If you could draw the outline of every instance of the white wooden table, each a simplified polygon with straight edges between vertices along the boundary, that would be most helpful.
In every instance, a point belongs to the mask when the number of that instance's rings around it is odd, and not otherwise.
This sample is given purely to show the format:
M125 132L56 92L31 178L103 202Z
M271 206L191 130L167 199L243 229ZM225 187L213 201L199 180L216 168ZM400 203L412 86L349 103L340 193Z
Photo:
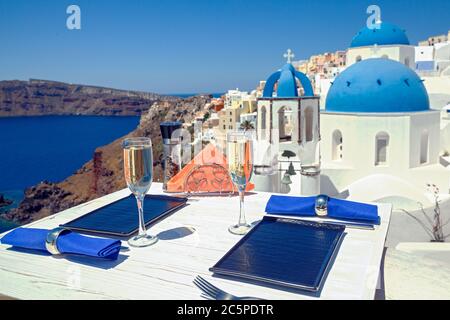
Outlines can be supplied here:
M191 282L198 274L203 276L219 287L235 295L248 296L255 296L267 299L318 299L315 297L294 292L215 277L208 271L241 237L228 233L227 227L237 220L238 197L204 197L190 199L186 207L150 228L151 233L159 235L161 239L153 246L145 248L130 248L124 241L120 257L116 262L78 258L74 260L38 254L28 254L15 251L4 245L0 245L0 294L21 299L201 299L200 292ZM381 225L372 231L347 228L345 237L320 295L320 299L370 299L374 298L391 211L391 206L387 204L379 204L379 213L381 217ZM27 227L46 228L50 229L109 203L129 195L128 189L117 192L67 210L27 225ZM246 214L249 222L257 221L263 216L266 203L270 196L270 193L258 193L246 197ZM149 193L162 193L160 184L154 183ZM186 228L194 228L195 232L190 235Z

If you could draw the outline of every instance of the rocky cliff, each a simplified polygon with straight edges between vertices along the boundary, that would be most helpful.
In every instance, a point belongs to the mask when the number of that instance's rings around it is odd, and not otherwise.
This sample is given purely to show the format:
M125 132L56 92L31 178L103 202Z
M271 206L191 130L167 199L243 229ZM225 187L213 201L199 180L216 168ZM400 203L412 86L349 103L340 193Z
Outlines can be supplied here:
M163 121L181 121L187 124L204 111L205 106L210 100L211 96L199 96L190 98L171 101L160 101L152 105L147 112L142 115L140 123L136 130L108 145L97 148L94 153L93 158L79 169L76 173L63 181L57 183L45 181L26 190L24 199L17 208L10 211L1 217L23 224L30 222L82 203L121 189L126 187L123 175L121 142L125 137L138 136L152 137L154 157L154 181L161 181L162 171L160 160L162 152L162 142L159 127L159 123Z
M164 96L152 93L120 90L91 86L69 84L60 82L40 80L31 80L29 81L0 81L0 116L25 116L50 115L140 115L149 109L155 102L162 101L176 101L180 100L179 98Z
M3 194L0 194L0 208L3 207L8 206L12 204L12 201L8 199L4 198Z

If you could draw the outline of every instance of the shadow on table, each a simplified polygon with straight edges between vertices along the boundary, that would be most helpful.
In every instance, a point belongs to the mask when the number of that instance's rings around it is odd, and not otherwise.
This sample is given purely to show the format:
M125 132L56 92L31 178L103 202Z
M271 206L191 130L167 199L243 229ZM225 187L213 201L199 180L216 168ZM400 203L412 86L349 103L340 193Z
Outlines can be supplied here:
M51 258L58 259L65 259L71 262L107 270L115 267L125 261L128 257L119 253L117 260L111 260L100 258L91 257L80 255L66 255L54 256ZM49 253L44 251L27 249L21 248L16 248L12 247L7 249L8 250L17 252L37 255L44 256L53 256ZM120 250L122 251L123 246ZM127 251L127 248L124 249Z
M320 298L321 293L323 289L324 284L325 284L329 273L335 261L341 246L347 234L345 231L339 242L333 255L330 259L329 263L323 275L323 279L319 288L317 292L310 291L278 285L266 282L258 281L249 279L239 278L231 276L225 275L213 274L212 277L225 279L233 281L237 281L254 285L258 286L262 286L274 289L292 293L315 298ZM254 222L256 223L260 221Z
M160 232L157 236L159 240L164 240L162 241L170 240L174 240L186 237L196 232L195 228L191 227L179 227L171 229Z

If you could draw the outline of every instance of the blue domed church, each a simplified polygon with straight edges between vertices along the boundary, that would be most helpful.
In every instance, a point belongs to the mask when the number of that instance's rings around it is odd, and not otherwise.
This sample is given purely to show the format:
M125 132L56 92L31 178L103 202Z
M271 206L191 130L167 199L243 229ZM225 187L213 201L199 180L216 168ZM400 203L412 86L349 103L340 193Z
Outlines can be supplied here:
M257 102L257 133L258 147L255 158L255 174L253 179L259 191L282 192L290 192L306 195L318 194L320 190L320 157L319 152L320 130L319 118L320 114L319 97L315 96L311 83L306 75L296 70L290 62L291 50L287 51L288 62L279 70L270 75L267 79L262 95ZM284 173L289 169L291 174Z
M328 184L322 184L322 192L333 194L345 191L351 196L353 192L373 196L364 200L376 200L405 192L409 187L420 188L428 183L434 183L440 186L442 190L449 190L450 180L450 172L439 163L440 139L440 112L430 109L429 97L422 80L414 71L400 62L383 58L368 58L352 65L342 72L333 82L326 98L325 110L321 115L321 135L322 173ZM362 33L360 38L356 37L352 42L356 45L365 45L369 36ZM402 35L393 40L406 42L406 37Z
M415 68L415 47L411 45L405 31L396 25L381 21L372 28L365 27L358 31L352 40L346 56L346 65L349 66L360 61L371 58L378 57L394 60L399 62L413 69Z

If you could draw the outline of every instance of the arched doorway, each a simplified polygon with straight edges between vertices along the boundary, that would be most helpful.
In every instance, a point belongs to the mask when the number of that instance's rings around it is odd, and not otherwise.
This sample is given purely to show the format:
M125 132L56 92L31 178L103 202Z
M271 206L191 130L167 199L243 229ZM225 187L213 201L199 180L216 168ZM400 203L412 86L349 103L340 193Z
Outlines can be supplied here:
M280 142L292 141L292 138L293 124L292 109L289 107L283 106L278 112L278 118L279 138Z

